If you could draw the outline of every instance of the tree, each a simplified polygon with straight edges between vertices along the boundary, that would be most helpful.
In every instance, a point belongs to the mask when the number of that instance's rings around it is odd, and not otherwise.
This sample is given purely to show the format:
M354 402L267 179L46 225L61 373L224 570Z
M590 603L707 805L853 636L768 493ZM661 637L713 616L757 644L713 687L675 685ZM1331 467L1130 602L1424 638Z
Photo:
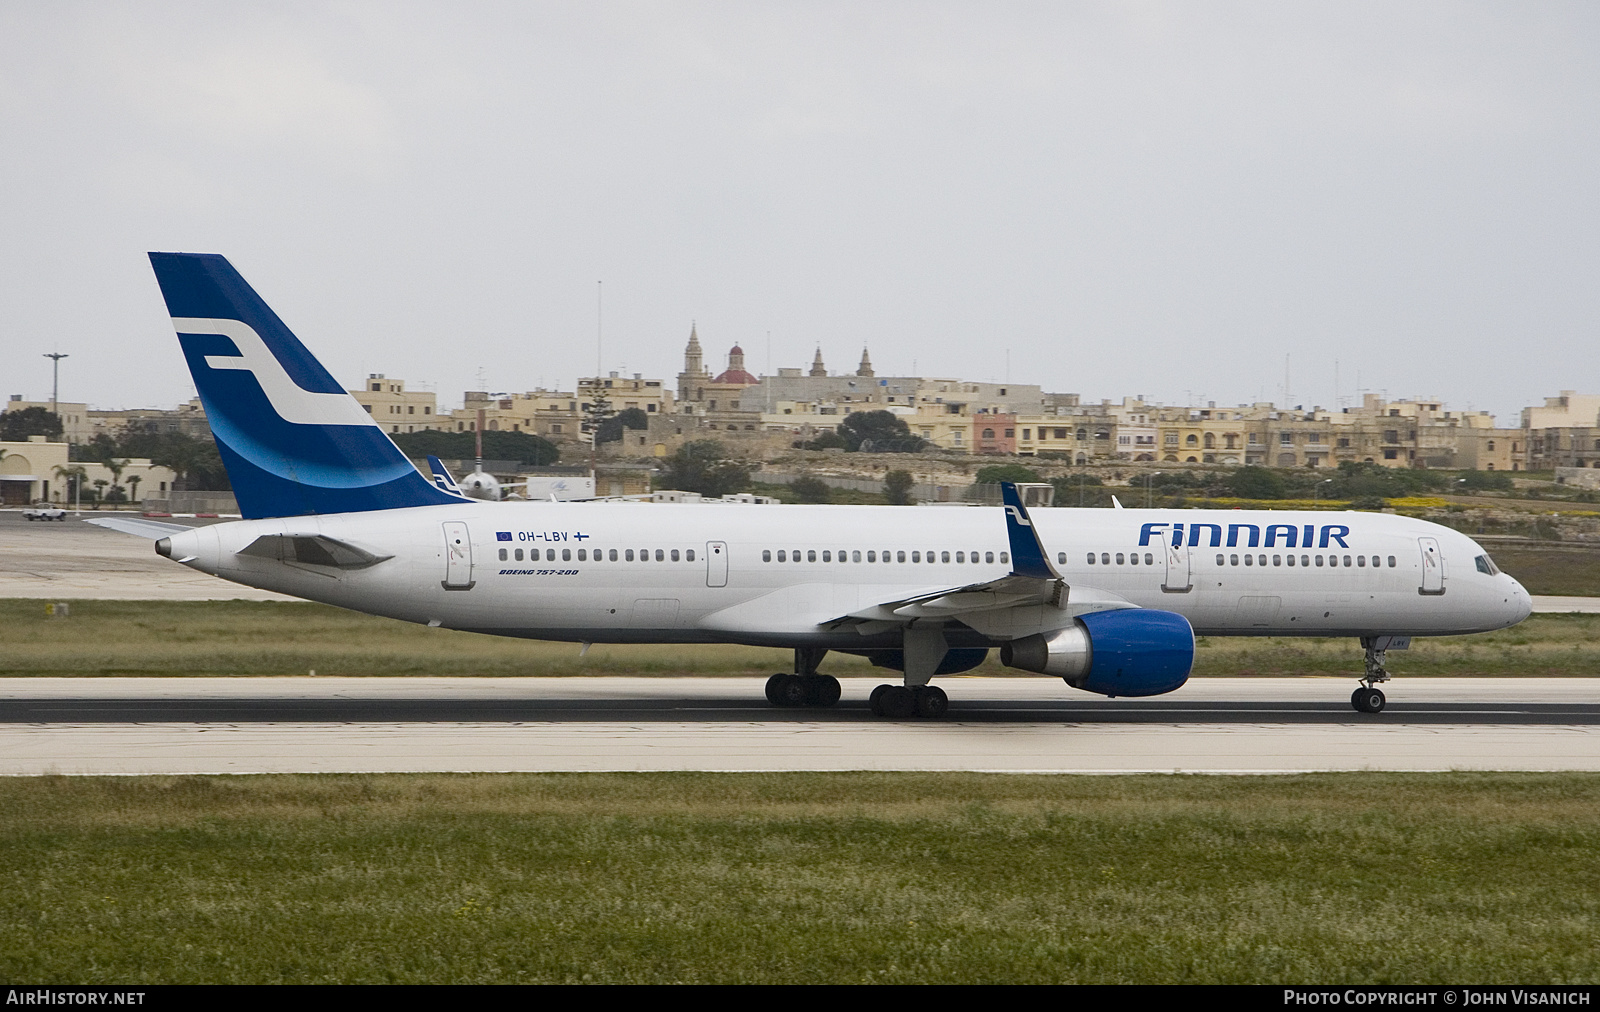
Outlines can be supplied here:
M1460 473L1459 478L1463 488L1471 490L1510 490L1514 487L1510 474L1505 472L1466 470Z
M981 484L994 484L1005 482L1038 483L1041 479L1037 472L1022 465L1013 463L985 466L976 473L975 482Z
M838 435L843 438L847 451L878 452L920 452L927 443L919 437L913 436L904 420L888 411L879 410L867 412L853 412L837 428Z
M1284 484L1281 478L1271 470L1257 466L1250 465L1237 469L1227 480L1228 487L1237 497L1252 499L1280 499L1284 497Z
M850 442L835 429L829 429L818 434L814 440L795 444L799 448L812 450L839 449L850 449Z
M142 479L139 475L131 475L128 480L128 484L131 486L130 499L135 502L139 502L138 487Z
M30 436L44 435L51 440L60 440L64 427L57 414L39 406L33 406L19 410L0 413L0 440L13 441L26 441Z
M624 429L643 430L648 428L648 415L640 408L627 408L617 414L602 421L599 426L598 442L603 443L622 441Z
M54 466L53 472L56 478L67 483L65 498L69 502L82 497L81 486L87 479L86 469L80 464L63 465Z
M104 489L108 483L106 479L100 478L92 481L95 490L91 500L97 508L102 497Z
M914 505L914 500L911 493L914 482L912 474L905 470L896 470L888 471L885 476L884 493L889 505Z
M725 450L722 444L714 440L696 440L685 444L663 461L663 471L658 481L659 487L695 492L711 497L718 497L747 489L750 483L750 468L725 459Z
M821 479L811 476L803 476L789 483L789 488L794 495L797 502L804 503L820 504L830 502L831 488Z

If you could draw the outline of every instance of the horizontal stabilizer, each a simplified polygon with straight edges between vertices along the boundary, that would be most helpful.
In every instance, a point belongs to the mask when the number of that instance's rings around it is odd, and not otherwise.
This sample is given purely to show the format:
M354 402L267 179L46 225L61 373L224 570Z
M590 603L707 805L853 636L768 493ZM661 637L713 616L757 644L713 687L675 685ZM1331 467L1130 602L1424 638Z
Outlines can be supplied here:
M84 522L123 533L154 540L161 539L193 529L184 525L164 523L143 518L115 516L86 518Z
M381 555L349 542L318 534L275 534L261 536L237 553L279 561L345 569L363 569L392 558L392 554Z

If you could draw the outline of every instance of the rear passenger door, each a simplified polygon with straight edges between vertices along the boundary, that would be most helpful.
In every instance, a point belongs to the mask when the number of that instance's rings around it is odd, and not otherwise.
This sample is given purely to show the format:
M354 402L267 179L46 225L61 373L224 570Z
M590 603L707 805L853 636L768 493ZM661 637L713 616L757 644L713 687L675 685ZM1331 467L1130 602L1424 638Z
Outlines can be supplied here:
M720 588L727 586L728 576L728 550L725 542L713 541L706 543L707 586Z

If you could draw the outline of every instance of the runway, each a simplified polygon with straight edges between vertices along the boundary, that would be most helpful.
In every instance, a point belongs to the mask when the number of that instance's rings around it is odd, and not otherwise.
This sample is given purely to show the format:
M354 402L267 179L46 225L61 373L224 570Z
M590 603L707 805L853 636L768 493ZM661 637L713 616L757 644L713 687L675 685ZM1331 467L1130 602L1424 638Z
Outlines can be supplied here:
M0 774L759 770L963 770L1107 773L1155 772L1278 773L1326 770L1600 770L1600 679L1414 679L1389 684L1390 705L1382 715L1358 715L1347 702L1353 679L1197 679L1174 694L1145 700L1108 700L1076 692L1049 678L941 678L953 702L947 720L893 722L872 718L864 700L877 679L849 679L838 708L779 710L764 704L761 679L550 678L546 679L411 678L13 679L0 684Z

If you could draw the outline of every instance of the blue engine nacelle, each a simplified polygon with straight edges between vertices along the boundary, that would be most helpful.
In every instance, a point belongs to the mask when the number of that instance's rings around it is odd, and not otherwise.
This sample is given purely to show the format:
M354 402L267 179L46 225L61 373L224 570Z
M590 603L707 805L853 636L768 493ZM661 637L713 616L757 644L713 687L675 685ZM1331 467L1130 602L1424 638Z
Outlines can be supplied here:
M1149 609L1124 609L1083 614L1068 628L1016 640L1002 647L1001 660L1007 666L1062 677L1070 686L1110 696L1148 696L1172 691L1184 684L1193 666L1195 647L1193 630L1186 618L1176 613Z

